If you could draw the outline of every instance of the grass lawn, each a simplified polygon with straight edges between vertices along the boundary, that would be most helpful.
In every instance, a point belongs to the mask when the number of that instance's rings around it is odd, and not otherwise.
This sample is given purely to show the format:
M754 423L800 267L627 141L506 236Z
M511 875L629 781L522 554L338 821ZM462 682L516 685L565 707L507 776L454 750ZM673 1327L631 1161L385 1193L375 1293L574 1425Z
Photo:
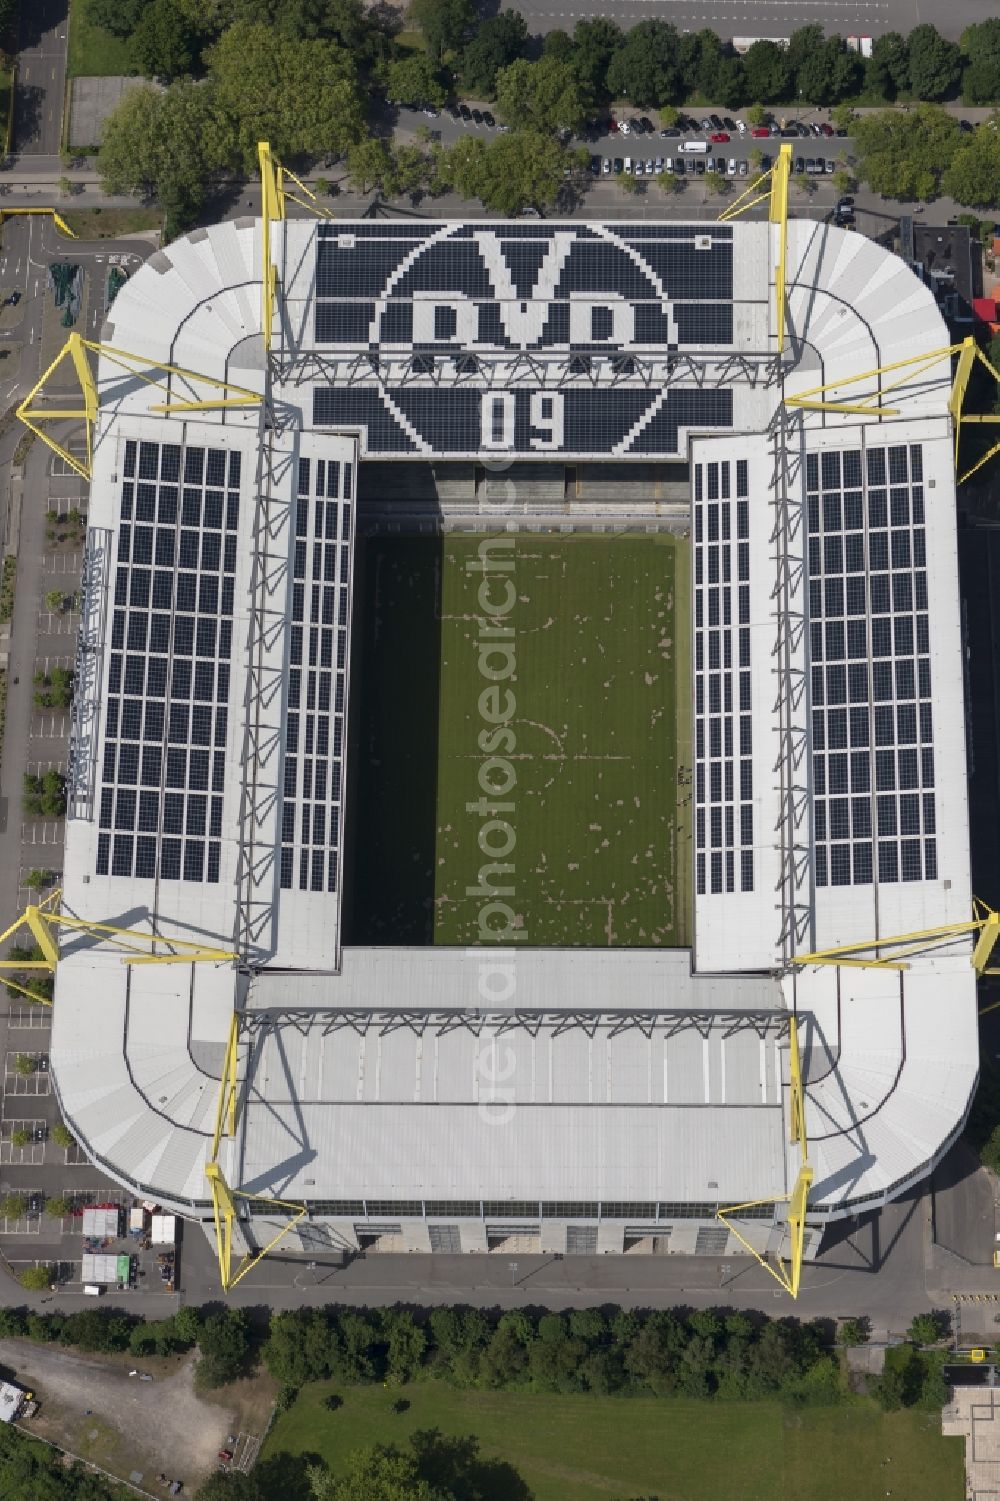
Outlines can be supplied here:
M84 76L111 76L134 73L135 69L131 62L127 41L117 38L103 28L91 23L88 17L88 0L70 0L70 24L68 62L69 77Z
M670 536L635 537L515 535L513 551L489 555L510 562L510 571L493 573L492 600L512 600L500 624L510 628L516 674L503 684L517 700L512 709L501 691L514 739L483 745L480 736L499 733L484 720L479 591L484 574L466 566L479 560L481 538L451 534L442 538L374 538L367 547L362 619L365 692L361 710L362 805L356 942L467 944L478 940L479 870L489 859L513 861L514 871L491 879L515 888L508 899L532 946L682 946L689 940L687 882L679 882L677 786L678 748L690 760L687 545ZM504 811L517 839L514 850L485 855L479 847L484 811L467 811L484 793L478 777L491 755L509 760L517 774ZM489 781L501 787L507 773L494 762ZM498 672L508 664L495 655L485 665Z
M162 229L163 218L162 212L138 207L131 209L85 209L75 210L59 206L60 215L79 238L86 240L123 237L150 229Z
M291 1410L278 1417L263 1454L312 1452L321 1455L336 1474L350 1450L391 1442L404 1446L409 1435L419 1428L438 1428L444 1435L478 1437L483 1458L500 1458L512 1465L538 1501L621 1501L639 1495L656 1495L660 1501L772 1501L779 1496L804 1501L881 1501L888 1488L902 1501L963 1501L963 1441L940 1436L940 1415L909 1412L882 1414L871 1402L790 1412L777 1403L710 1404L684 1400L568 1397L457 1391L434 1381L405 1387L409 1410L397 1416L390 1407L399 1392L373 1387L346 1389L342 1407L330 1413L322 1401L335 1387L327 1382L306 1387ZM486 1501L508 1501L500 1491Z

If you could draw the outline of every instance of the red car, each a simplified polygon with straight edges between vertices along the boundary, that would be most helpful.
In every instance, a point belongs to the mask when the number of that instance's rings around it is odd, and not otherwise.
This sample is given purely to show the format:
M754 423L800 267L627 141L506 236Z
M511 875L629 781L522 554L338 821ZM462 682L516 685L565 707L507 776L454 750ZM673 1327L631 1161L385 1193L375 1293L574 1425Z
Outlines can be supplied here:
M619 130L619 126L615 117L611 117L608 122L608 129L609 133L616 134Z
M712 143L721 144L729 142L731 138L727 132L721 131L710 134L710 140Z
M830 138L835 134L833 128L828 122L821 122L820 129L824 137Z
M770 130L768 127L761 126L751 129L751 136L758 139L769 138L770 136Z

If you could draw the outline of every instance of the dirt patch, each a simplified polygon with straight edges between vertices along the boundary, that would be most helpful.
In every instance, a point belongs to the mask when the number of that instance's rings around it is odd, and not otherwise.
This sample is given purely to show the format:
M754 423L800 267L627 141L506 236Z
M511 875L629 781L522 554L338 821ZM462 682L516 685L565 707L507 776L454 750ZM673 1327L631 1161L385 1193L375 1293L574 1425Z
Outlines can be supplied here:
M28 1425L42 1436L123 1478L138 1470L148 1485L161 1471L183 1482L188 1493L214 1468L218 1451L238 1426L236 1411L220 1402L206 1402L194 1392L195 1354L180 1362L83 1355L26 1341L4 1340L0 1342L0 1361L40 1398L40 1412ZM130 1378L127 1371L137 1368L155 1377L150 1383Z

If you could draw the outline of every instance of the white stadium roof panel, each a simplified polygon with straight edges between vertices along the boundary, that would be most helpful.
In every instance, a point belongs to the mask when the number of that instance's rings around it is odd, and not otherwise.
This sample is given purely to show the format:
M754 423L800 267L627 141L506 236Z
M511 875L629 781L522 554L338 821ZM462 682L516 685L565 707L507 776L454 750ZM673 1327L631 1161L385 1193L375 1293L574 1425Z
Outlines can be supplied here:
M967 942L900 972L796 968L797 953L968 918L971 898L948 358L893 376L894 421L784 407L781 398L948 345L934 299L902 262L859 236L806 220L789 223L787 349L777 355L772 282L776 229L768 224L295 222L272 228L282 287L272 344L271 402L292 420L263 428L256 406L156 416L149 387L102 357L84 612L89 694L74 740L64 899L81 916L144 925L241 954L241 972L226 963L126 968L102 945L67 944L58 973L51 1066L66 1116L111 1174L169 1204L203 1206L220 1069L234 1006L241 1012L242 1126L221 1160L234 1186L313 1202L601 1200L713 1204L785 1194L798 1169L787 1123L787 1014L800 1020L817 1215L885 1195L923 1173L961 1127L977 1072L975 986ZM357 470L369 459L689 462L694 566L694 942L691 952L343 948L340 932ZM181 238L154 257L118 294L104 338L144 358L263 390L259 226L243 219ZM329 778L306 793L299 687L303 661L329 673ZM502 1045L513 1060L512 1117L498 1130L482 1094L484 1053ZM209 393L188 377L170 377L171 395L189 401ZM838 392L856 402L878 394L875 375ZM490 965L504 968L503 1000L479 983Z

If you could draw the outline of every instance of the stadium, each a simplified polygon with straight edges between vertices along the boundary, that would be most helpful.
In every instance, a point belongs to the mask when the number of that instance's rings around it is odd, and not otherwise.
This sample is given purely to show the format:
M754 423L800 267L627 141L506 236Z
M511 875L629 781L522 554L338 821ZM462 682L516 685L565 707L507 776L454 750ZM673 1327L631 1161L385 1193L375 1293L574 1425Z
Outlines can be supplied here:
M184 236L153 257L116 297L96 367L91 491L61 910L78 922L60 935L50 1069L63 1114L91 1158L120 1183L255 1251L283 1231L285 1251L717 1253L816 1254L824 1225L889 1201L926 1175L961 1131L977 1081L976 934L970 878L961 618L957 567L952 358L935 299L902 261L857 234L819 223L328 221L226 222ZM141 963L96 924L156 936ZM915 934L895 963L882 945Z

